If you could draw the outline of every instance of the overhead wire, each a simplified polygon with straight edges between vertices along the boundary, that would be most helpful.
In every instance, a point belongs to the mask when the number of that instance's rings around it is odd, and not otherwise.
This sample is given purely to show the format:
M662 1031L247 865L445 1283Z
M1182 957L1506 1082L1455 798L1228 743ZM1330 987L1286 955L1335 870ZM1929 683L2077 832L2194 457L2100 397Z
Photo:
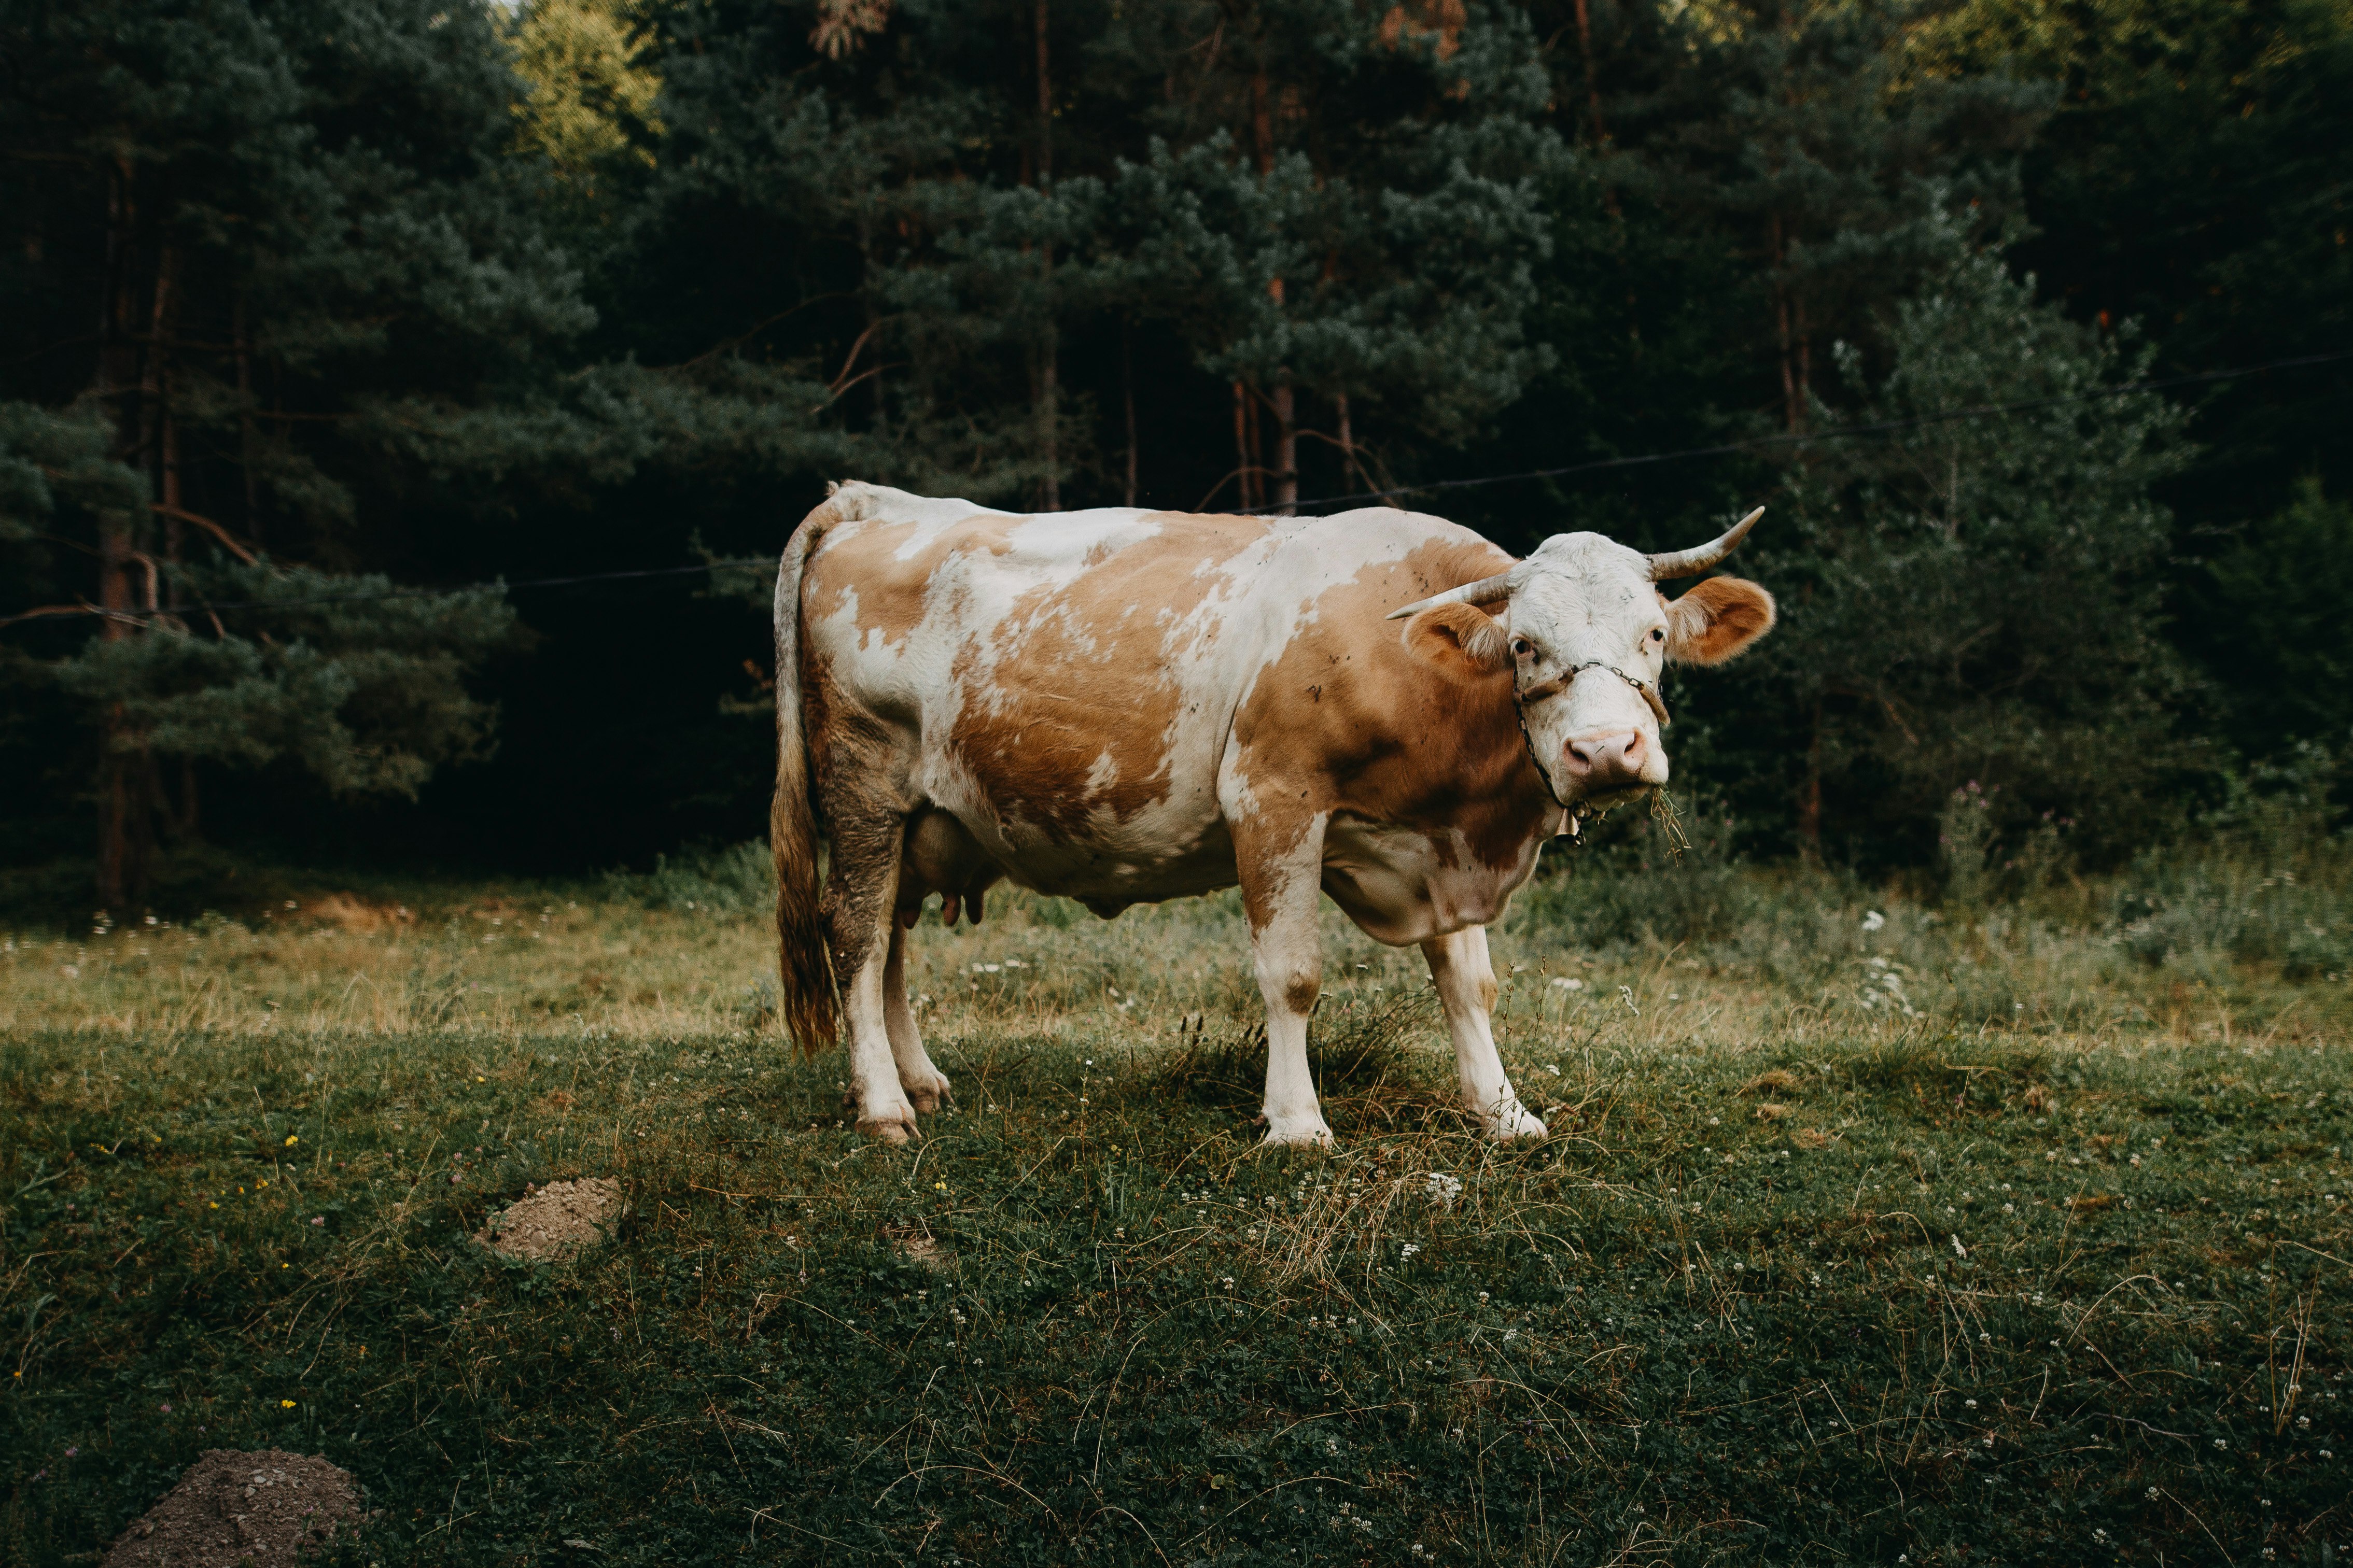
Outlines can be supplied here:
M1604 458L1550 468L1392 485L1381 489L1300 500L1290 510L1369 500L1389 500L1401 494L1440 492L1672 462L1695 460L1815 442L1889 434L1960 420L1997 416L2221 381L2353 359L2353 349L2283 359L2253 365L2128 383L2083 392L1956 408L1811 431L1788 431L1707 446ZM444 587L409 586L357 594L206 604L185 606L188 613L283 609L435 596L488 590L509 591L664 577L769 566L774 558L714 559L696 564L474 583ZM0 618L0 629L30 619L75 615L142 620L183 612L115 610L84 604ZM1243 515L1268 515L1286 509L1255 508Z
M2272 371L2314 365L2353 358L2353 349L2280 360L2255 365L2124 384L2084 392L1957 408L1812 431L1789 431L1710 446L1598 459L1554 468L1395 485L1381 489L1299 500L1295 507L1322 507L1353 501L1387 499L1399 494L1457 489L1553 478L1673 461L1704 458L1811 442L1892 433L1958 420L2028 412L2049 407L2234 379ZM1278 509L1258 507L1250 514L1261 515Z

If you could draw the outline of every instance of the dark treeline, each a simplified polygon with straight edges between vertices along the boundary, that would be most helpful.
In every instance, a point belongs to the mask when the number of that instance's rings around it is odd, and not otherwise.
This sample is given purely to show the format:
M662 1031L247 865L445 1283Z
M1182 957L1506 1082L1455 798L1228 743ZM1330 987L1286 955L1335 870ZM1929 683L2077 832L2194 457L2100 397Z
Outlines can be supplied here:
M2121 859L2286 763L2311 774L2353 726L2335 616L2353 587L2347 360L2275 364L2353 349L2353 31L2324 0L2129 0L2096 10L2006 0L1804 5L1761 0L538 0L516 9L450 0L0 0L0 860L132 908L227 851L570 870L759 831L768 773L765 618L754 573L684 574L500 590L480 585L773 555L828 479L855 476L1003 506L1297 507L1370 492L1459 519L1514 549L1579 527L1652 548L1689 543L1758 500L1773 508L1743 564L1783 596L1783 631L1678 703L1678 778L1737 821L1747 851L1883 868L1933 860L1942 826L2038 868ZM1433 490L1430 482L1563 468L1577 473Z

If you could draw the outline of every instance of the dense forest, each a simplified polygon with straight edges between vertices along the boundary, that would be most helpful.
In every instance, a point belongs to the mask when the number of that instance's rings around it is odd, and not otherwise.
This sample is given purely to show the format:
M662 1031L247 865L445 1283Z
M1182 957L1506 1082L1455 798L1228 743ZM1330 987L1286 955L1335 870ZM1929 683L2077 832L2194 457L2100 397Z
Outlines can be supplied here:
M1517 550L1567 528L1672 547L1768 503L1743 567L1782 596L1783 630L1751 661L1683 679L1677 786L1760 858L1803 857L1872 872L1932 863L1958 811L2004 865L2114 864L2283 777L2325 778L2353 726L2336 607L2353 595L2353 12L2340 0L0 0L0 861L18 882L132 910L249 857L568 872L759 832L770 770L762 572L828 479L858 477L1006 507L1329 510L1371 496L1452 517Z

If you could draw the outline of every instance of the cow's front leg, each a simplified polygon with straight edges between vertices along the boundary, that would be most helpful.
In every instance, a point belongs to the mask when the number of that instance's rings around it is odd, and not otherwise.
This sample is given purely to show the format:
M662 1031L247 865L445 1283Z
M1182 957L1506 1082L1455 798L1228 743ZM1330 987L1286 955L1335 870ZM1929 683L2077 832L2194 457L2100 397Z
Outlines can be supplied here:
M1235 831L1239 880L1250 927L1255 973L1267 1007L1267 1078L1262 1110L1268 1144L1330 1145L1334 1137L1321 1111L1306 1055L1308 1022L1321 991L1321 958L1318 920L1324 820L1319 815L1284 835L1255 826Z
M915 1016L908 999L905 980L906 955L910 934L902 921L892 921L889 952L883 975L882 996L885 1022L898 1082L916 1111L929 1114L952 1100L948 1081L931 1060L923 1046Z
M1481 1120L1488 1137L1500 1141L1546 1136L1546 1123L1525 1109L1509 1083L1493 1039L1490 1018L1499 990L1490 963L1484 927L1473 926L1453 933L1427 940L1420 944L1440 997L1457 1059L1459 1079L1467 1108Z

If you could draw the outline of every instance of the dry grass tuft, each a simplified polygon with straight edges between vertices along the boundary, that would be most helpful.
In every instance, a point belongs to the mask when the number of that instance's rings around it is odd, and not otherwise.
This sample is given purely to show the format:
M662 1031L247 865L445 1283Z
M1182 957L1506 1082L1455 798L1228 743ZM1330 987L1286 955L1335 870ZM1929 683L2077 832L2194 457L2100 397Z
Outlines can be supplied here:
M1748 1079L1742 1087L1741 1092L1745 1094L1773 1093L1795 1093L1800 1087L1800 1081L1797 1075L1788 1069L1776 1068L1769 1069ZM1783 1112L1776 1110L1777 1115Z
M334 892L309 903L302 910L312 921L350 932L370 935L415 925L417 917L406 905L366 900L347 892Z

